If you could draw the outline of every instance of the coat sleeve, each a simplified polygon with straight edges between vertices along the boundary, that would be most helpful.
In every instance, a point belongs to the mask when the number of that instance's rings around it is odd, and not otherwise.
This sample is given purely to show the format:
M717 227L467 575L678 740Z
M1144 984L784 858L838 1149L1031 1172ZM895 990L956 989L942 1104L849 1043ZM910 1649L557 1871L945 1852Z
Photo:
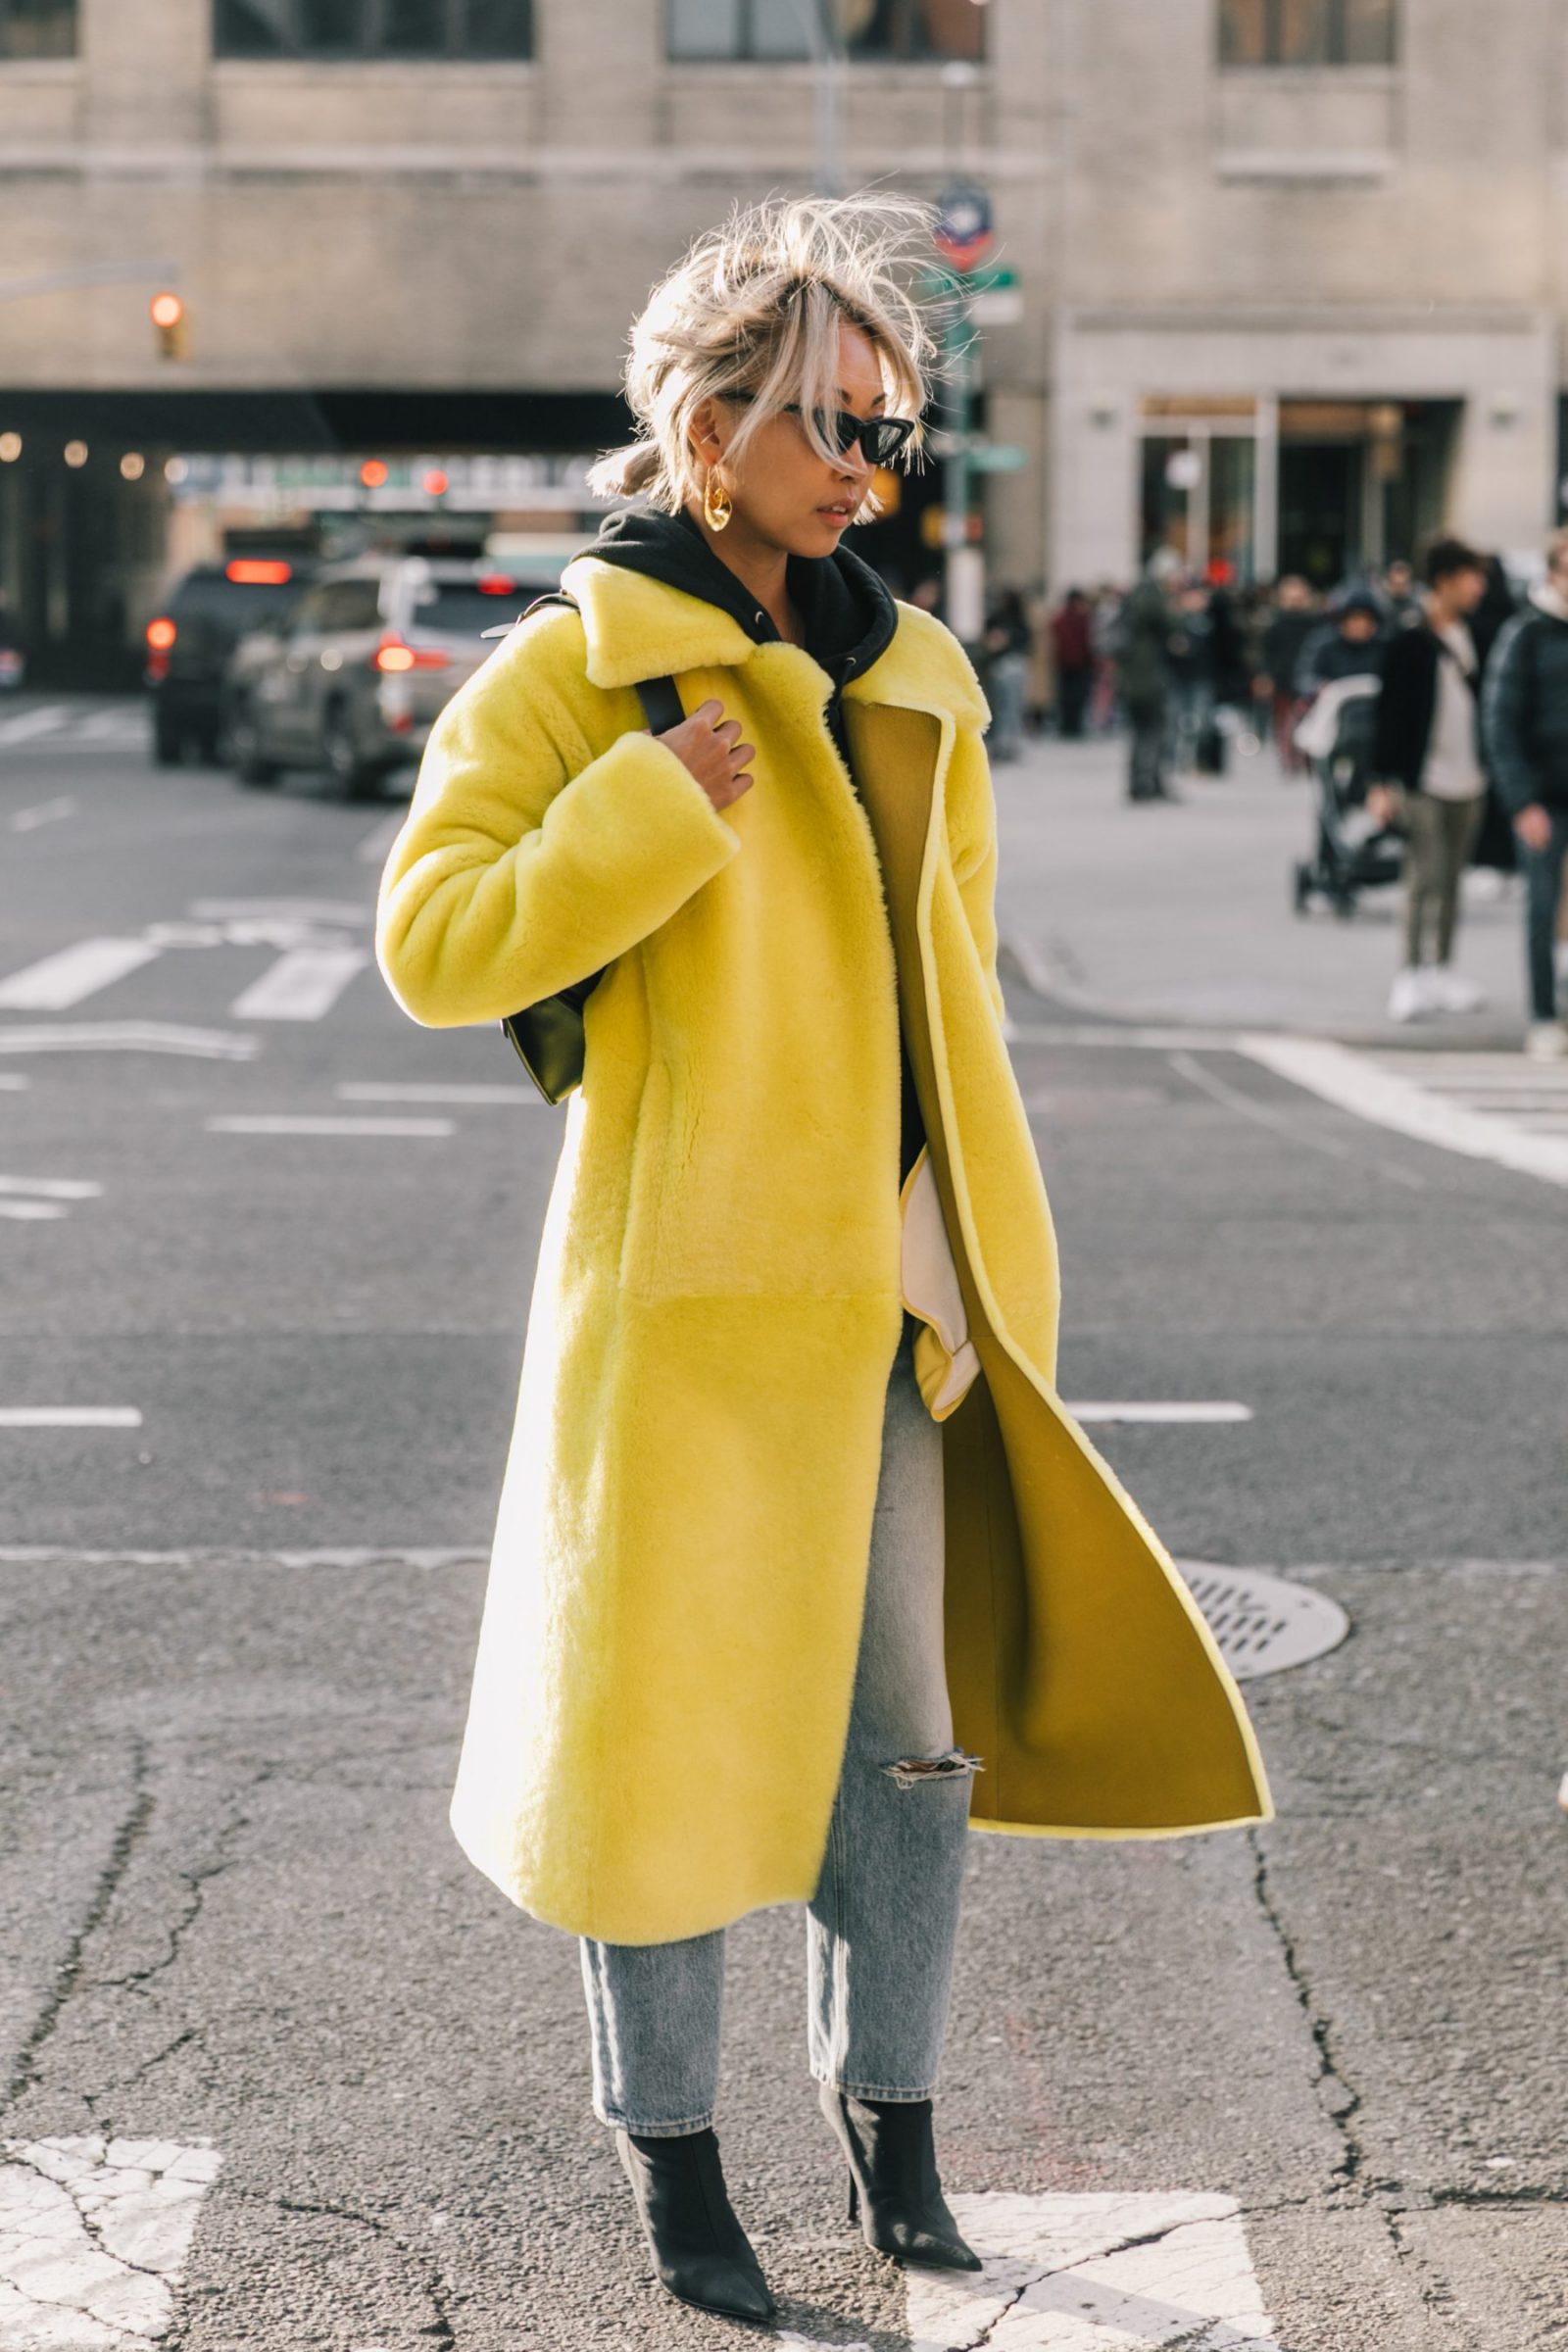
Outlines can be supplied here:
M1483 694L1483 738L1487 762L1509 812L1517 814L1539 798L1539 784L1531 755L1528 699L1530 614L1526 613L1509 622L1488 666Z
M998 936L994 903L999 862L994 790L982 735L976 725L959 724L954 750L948 787L950 842L956 882L999 1021L1005 1019L1005 1005L997 971Z
M584 643L580 617L564 611L541 617L509 639L449 704L431 732L411 810L388 858L377 899L376 953L381 971L400 1005L422 1026L448 1027L504 1018L597 971L661 926L740 850L740 839L674 753L640 728L635 696L626 688L627 729L595 758L586 734L589 702L600 694L583 679Z

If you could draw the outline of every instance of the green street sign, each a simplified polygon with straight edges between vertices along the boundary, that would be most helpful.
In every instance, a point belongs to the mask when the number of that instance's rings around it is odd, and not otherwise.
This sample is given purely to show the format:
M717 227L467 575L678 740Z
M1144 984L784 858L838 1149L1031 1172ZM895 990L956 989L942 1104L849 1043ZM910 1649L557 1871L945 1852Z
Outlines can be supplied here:
M971 443L968 454L968 463L975 469L984 472L1008 472L1018 470L1028 464L1029 452L1020 445L978 442Z

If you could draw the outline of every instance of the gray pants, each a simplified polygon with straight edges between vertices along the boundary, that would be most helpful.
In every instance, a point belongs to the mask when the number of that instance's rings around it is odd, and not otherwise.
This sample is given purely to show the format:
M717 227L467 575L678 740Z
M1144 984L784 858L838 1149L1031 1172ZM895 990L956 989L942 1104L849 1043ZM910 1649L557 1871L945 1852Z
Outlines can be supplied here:
M820 1878L808 1911L808 2055L812 2076L863 2096L913 2101L932 2095L947 2020L974 1760L955 1747L943 1651L943 1433L921 1401L912 1367L913 1319L907 1316L888 1387L865 1602L848 1737ZM654 2137L688 2133L711 2125L717 2098L725 1936L719 1932L659 1945L624 1945L582 1939L582 1962L591 2032L594 2110L602 2122Z
M1405 915L1405 960L1410 966L1423 962L1423 946L1429 930L1435 934L1435 960L1441 964L1450 959L1457 921L1459 882L1478 836L1485 806L1485 793L1463 800L1442 799L1420 791L1405 795L1404 819L1407 835Z

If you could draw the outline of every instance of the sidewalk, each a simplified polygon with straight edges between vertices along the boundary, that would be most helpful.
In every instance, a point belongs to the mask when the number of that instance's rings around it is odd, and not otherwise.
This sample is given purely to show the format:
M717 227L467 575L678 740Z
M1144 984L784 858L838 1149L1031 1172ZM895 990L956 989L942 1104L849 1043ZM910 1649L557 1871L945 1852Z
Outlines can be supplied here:
M999 925L1016 973L1061 1006L1123 1019L1303 1031L1354 1043L1519 1052L1524 1030L1523 912L1513 879L1500 899L1484 896L1490 877L1467 877L1458 961L1489 997L1482 1012L1393 1025L1385 1011L1390 982L1401 954L1399 890L1367 894L1350 921L1316 907L1303 918L1292 912L1293 865L1311 851L1314 817L1307 780L1282 779L1271 749L1234 762L1230 777L1184 779L1180 804L1129 804L1125 799L1126 746L1117 740L1078 745L1047 741L995 771L1000 828Z

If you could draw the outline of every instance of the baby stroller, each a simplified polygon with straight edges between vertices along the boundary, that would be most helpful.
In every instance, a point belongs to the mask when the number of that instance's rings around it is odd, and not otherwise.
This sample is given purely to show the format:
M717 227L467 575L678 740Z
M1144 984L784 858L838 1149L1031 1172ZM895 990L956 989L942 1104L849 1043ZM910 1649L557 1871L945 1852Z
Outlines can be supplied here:
M1403 846L1399 836L1374 821L1364 807L1374 763L1379 677L1365 672L1325 685L1298 726L1294 740L1309 760L1315 807L1314 855L1293 868L1293 903L1296 913L1305 914L1314 897L1326 898L1342 919L1353 915L1360 891L1396 883L1402 871Z

